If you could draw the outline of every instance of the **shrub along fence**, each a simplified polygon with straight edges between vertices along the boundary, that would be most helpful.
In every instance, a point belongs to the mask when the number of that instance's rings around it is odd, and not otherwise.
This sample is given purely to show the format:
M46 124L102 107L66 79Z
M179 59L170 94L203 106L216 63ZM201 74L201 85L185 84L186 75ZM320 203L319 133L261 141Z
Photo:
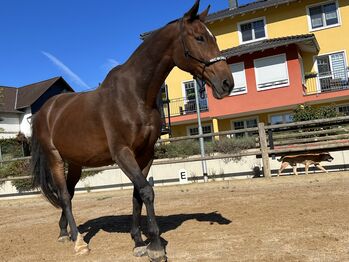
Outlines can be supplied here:
M155 159L153 165L158 165L209 160L218 159L225 159L228 161L232 159L238 159L245 156L256 156L262 158L263 168L263 175L267 178L271 177L271 173L269 161L269 157L291 154L325 151L329 150L332 151L349 149L349 116L344 116L333 118L306 121L277 125L267 125L259 122L258 127L191 136L179 137L159 140L156 145ZM30 177L29 173L15 174L20 170L29 170L28 164L31 157L20 157L0 161L2 178L0 176L0 183L7 181L11 181L18 184L17 190L28 190L28 181ZM85 175L92 175L105 170L119 168L115 165L96 168L84 168ZM205 149L206 153L202 158L197 140L201 137L205 139ZM235 134L242 132L254 135L236 139ZM7 166L12 163L11 167Z

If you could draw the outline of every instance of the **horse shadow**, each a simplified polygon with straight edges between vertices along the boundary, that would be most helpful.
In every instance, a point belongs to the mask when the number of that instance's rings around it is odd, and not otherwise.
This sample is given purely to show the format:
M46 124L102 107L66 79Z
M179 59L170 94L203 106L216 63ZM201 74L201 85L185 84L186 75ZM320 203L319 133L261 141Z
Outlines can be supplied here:
M101 230L110 233L130 233L131 227L132 215L119 215L117 216L105 216L90 220L82 224L78 227L80 233L82 234L87 233L84 237L85 242L89 243L92 238ZM210 213L202 213L182 214L178 214L166 216L156 216L157 222L159 226L160 233L165 233L169 231L173 230L177 228L185 222L189 220L195 220L201 222L209 222L211 226L215 223L221 225L229 225L232 221L224 217L218 212L212 212ZM148 237L148 233L144 230L147 228L146 221L146 217L142 215L141 223L141 227L143 230L143 234ZM163 238L162 241L168 243Z

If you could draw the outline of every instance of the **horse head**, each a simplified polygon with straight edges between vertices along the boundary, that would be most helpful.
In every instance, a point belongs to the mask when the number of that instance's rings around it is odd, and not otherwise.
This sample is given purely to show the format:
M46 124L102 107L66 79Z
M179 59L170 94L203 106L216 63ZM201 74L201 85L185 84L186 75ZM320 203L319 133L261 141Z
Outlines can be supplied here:
M177 47L175 50L173 59L175 64L181 69L190 73L196 78L202 79L208 83L213 90L213 94L215 98L220 99L230 94L234 86L234 81L229 67L225 58L221 56L215 37L204 24L205 20L209 10L210 6L200 14L198 14L199 4L200 0L197 0L193 7L180 19L178 21L180 31L177 40Z

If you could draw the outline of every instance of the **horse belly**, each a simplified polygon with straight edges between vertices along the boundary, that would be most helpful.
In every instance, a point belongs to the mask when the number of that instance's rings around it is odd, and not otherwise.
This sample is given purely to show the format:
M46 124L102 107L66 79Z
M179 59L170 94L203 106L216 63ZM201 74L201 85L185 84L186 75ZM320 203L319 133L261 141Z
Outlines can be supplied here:
M93 167L107 165L112 163L110 152L107 144L106 139L102 139L101 137L88 136L84 138L81 134L80 136L75 136L65 137L64 141L53 141L60 154L65 161L70 162L82 166L88 166Z

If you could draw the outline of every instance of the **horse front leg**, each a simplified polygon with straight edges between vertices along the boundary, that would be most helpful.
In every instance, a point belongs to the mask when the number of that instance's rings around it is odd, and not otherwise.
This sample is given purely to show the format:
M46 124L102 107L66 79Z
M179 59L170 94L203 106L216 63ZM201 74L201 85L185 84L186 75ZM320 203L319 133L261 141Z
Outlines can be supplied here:
M135 243L135 246L133 250L134 256L138 257L143 256L147 254L147 247L141 236L141 229L140 225L141 219L141 214L143 202L141 197L137 189L135 188L134 187L133 194L133 212L132 217L131 232L131 236ZM146 178L149 172L153 159L151 159L148 163L147 165L142 171L143 176Z
M129 148L125 147L115 151L115 161L132 182L142 201L145 205L147 213L148 234L149 234L150 243L147 247L147 253L150 261L167 261L167 260L164 248L161 243L159 233L159 229L156 220L154 206L154 193L153 189L148 182L144 176L134 156L134 154ZM138 208L135 213L135 218L140 216ZM138 221L133 224L137 226ZM138 236L138 232L134 235Z

